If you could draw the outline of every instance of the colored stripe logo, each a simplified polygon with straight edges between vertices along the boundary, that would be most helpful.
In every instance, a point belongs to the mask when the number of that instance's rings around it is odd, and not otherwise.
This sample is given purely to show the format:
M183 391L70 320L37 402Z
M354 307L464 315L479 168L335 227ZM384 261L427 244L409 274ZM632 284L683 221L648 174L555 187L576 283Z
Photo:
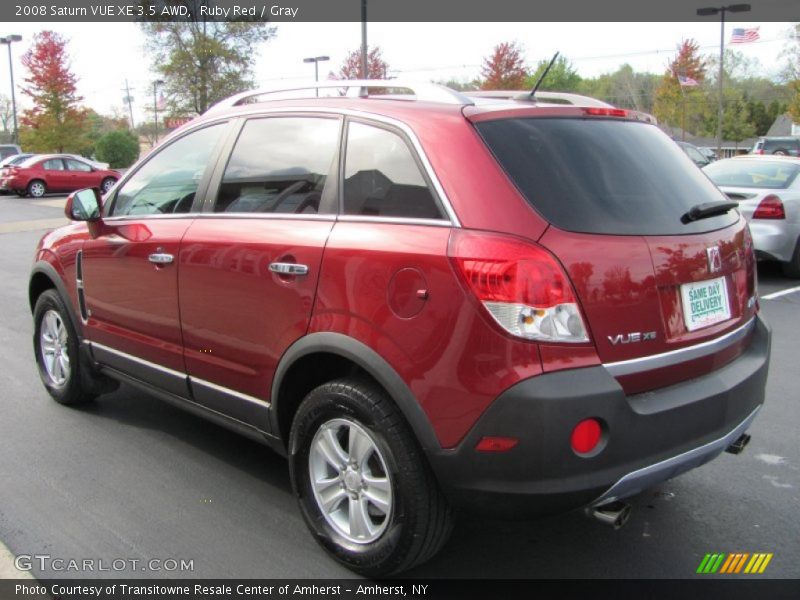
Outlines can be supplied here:
M701 574L738 574L742 573L747 574L760 574L764 573L774 553L708 553L704 557L697 569L696 573Z

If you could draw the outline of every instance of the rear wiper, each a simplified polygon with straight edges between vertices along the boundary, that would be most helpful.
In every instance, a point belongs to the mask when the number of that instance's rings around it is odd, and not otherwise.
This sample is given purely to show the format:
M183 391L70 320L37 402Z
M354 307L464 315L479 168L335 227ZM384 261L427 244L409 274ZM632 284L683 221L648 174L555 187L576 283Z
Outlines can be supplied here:
M738 207L738 203L731 201L716 201L712 202L698 204L690 208L681 218L681 222L685 224L709 217L724 214L733 209Z

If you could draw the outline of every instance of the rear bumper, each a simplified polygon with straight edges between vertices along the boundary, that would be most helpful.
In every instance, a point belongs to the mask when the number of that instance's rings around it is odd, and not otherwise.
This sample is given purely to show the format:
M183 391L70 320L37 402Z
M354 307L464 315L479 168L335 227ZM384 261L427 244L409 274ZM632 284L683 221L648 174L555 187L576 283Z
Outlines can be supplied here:
M448 498L457 507L503 517L516 518L567 510L630 496L715 458L748 428L764 400L770 349L770 332L766 324L757 317L751 342L739 358L707 375L654 391L628 396L604 366L556 372L521 381L499 396L457 448L430 454L431 463ZM570 447L570 435L576 423L591 416L606 424L603 450L589 457L577 456ZM503 436L519 438L518 445L506 453L480 453L473 449L483 436Z
M757 256L764 259L786 262L791 261L800 235L800 225L780 220L771 221L765 220L750 220L749 224L753 239L753 243Z

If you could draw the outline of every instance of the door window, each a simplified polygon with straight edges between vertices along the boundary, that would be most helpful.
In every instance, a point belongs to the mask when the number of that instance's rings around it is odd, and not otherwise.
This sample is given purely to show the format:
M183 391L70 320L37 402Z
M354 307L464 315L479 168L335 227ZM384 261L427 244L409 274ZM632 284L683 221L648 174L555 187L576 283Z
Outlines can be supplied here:
M441 219L443 215L409 147L401 136L389 130L352 121L349 125L346 152L344 188L344 214L366 216Z
M340 123L338 119L307 117L275 117L249 120L243 127L226 168L213 210L219 213L294 213L301 214L318 212L323 189L329 173L333 167L338 144Z
M61 159L50 159L43 162L43 168L46 170L52 170L63 171L64 167L63 163Z
M66 162L68 170L74 171L91 172L92 170L91 166L85 163L75 160L67 159Z
M187 134L159 151L149 160L121 187L109 212L109 216L142 215L154 215L189 212L200 182L209 167L209 160L224 130L224 122Z

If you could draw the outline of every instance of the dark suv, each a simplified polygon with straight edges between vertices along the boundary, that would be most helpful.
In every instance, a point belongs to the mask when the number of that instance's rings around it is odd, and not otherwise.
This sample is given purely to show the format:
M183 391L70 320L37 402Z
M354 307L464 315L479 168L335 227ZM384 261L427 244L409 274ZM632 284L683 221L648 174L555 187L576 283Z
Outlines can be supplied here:
M35 358L48 393L64 405L88 401L124 382L265 443L288 457L293 489L311 533L333 557L360 573L375 576L399 572L434 556L450 533L454 507L518 517L583 507L602 520L620 526L630 509L621 500L710 460L726 449L739 450L764 399L771 336L759 313L752 242L744 219L673 141L636 113L605 106L471 98L438 86L372 81L319 84L360 95L279 100L262 91L235 96L179 130L131 169L102 200L94 189L74 193L65 210L74 223L44 236L37 250L29 290L35 325Z
M762 137L757 140L750 154L757 154L761 155L768 154L792 156L800 156L800 138L796 137Z

